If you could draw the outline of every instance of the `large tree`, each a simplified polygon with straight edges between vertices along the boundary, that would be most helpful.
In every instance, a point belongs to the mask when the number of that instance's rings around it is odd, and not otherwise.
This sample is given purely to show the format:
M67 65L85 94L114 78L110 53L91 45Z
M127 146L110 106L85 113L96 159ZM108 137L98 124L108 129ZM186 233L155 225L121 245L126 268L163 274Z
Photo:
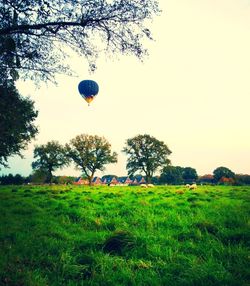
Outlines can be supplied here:
M66 157L66 152L65 148L61 145L60 145L58 141L51 141L46 144L40 145L35 147L34 152L34 158L36 159L32 164L32 168L35 170L41 170L47 174L46 182L51 183L53 175L52 172L56 171L58 169L68 165L69 161L67 155Z
M182 173L183 178L186 183L192 183L198 179L198 177L196 169L190 167L186 167L184 168L183 169L183 175Z
M38 131L37 127L35 125L35 120L38 114L34 107L33 101L28 98L24 98L20 96L13 83L11 81L10 84L3 86L0 85L0 170L2 166L7 167L7 161L9 156L16 155L21 155L21 151L26 148L27 144L34 138Z
M133 175L137 172L145 174L147 183L150 183L154 173L160 168L162 168L170 163L168 157L171 153L167 145L162 141L160 141L152 136L146 134L144 135L139 135L132 138L126 140L126 144L123 150L128 156L127 165L126 165L129 175Z
M143 46L144 38L151 38L151 34L146 24L155 15L159 13L158 4L156 0L131 0L127 1L123 0L108 1L104 0L26 0L19 1L7 0L2 0L0 4L0 53L1 69L10 76L16 77L18 71L23 77L28 77L33 79L38 77L43 80L53 80L55 73L71 73L70 68L65 63L64 59L68 56L70 48L88 60L91 70L95 69L95 60L101 51L107 52L111 55L115 53L130 54L140 58L147 52Z
M90 186L92 184L92 180L96 171L98 170L102 171L105 169L105 165L111 163L117 163L117 155L115 152L111 153L111 146L109 142L104 138L96 135L94 136L85 134L81 134L72 139L69 144L66 144L67 153L69 158L73 161L77 169L80 169L87 178Z
M225 167L220 167L216 168L213 172L214 178L217 183L222 177L227 178L233 178L235 177L235 173L230 170L229 168Z
M178 166L172 166L168 165L170 166L166 166L162 169L160 177L160 183L174 184L175 185L179 184L183 184L184 180L183 179L183 168Z

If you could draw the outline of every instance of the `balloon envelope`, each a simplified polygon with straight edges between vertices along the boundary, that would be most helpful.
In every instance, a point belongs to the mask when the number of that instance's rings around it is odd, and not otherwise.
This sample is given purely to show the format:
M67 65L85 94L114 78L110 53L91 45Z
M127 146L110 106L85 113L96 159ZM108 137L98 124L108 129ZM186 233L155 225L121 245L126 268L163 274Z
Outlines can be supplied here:
M79 92L82 96L87 102L88 103L90 103L98 93L99 92L99 88L98 84L94 81L90 80L84 80L79 83L78 88Z

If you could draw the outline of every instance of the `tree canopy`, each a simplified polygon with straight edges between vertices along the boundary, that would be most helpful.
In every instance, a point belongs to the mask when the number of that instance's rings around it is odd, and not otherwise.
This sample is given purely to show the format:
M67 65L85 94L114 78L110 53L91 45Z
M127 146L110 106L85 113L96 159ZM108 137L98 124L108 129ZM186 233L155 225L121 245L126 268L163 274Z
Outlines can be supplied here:
M183 174L183 168L178 166L172 166L168 165L170 166L165 166L162 170L160 178L160 183L175 184L173 185L182 184L184 183Z
M162 168L170 163L168 156L172 153L169 149L167 145L162 141L160 141L152 136L146 134L144 135L138 135L132 138L126 140L126 144L122 151L128 155L127 163L126 167L129 175L133 175L137 172L145 174L147 183L151 182L154 173L160 168Z
M229 168L225 167L220 167L216 168L213 172L214 178L217 183L222 177L227 178L233 178L235 177L235 173L230 170Z
M198 179L198 177L197 173L195 169L190 167L171 166L167 166L165 167L164 167L161 173L160 180L161 183L175 184L192 183Z
M19 174L14 175L10 174L6 175L4 175L0 176L0 184L3 185L20 185L27 182L27 178L24 177Z
M111 146L109 142L104 138L96 135L94 136L85 134L81 134L72 139L69 144L66 144L66 147L68 156L74 163L77 168L80 169L87 178L89 182L89 185L91 185L94 175L97 170L103 171L105 169L105 165L111 163L117 163L117 155L115 152L111 153Z
M192 183L198 179L198 177L197 173L195 169L190 167L186 167L184 168L183 169L182 176L185 182L188 183Z
M156 0L132 0L128 1L120 0L109 1L103 0L26 0L20 1L6 0L2 0L0 6L0 54L1 68L6 77L12 77L16 78L20 73L22 77L39 78L43 80L53 80L55 73L71 73L70 67L65 64L65 59L71 49L88 60L91 71L96 67L95 62L97 57L101 51L107 52L111 55L115 53L130 54L140 58L146 53L143 43L145 37L151 39L151 34L145 23L159 13L159 8Z
M1 166L8 167L7 161L9 156L16 155L21 155L21 151L25 149L27 145L35 136L38 132L35 122L38 114L34 107L34 102L30 99L21 97L17 90L13 84L8 84L10 85L0 86L0 170Z
M36 146L34 150L34 158L37 160L32 163L32 168L35 170L41 170L47 173L47 177L46 181L51 184L52 176L52 172L56 171L57 169L62 168L68 164L69 162L65 149L62 145L60 145L58 141L51 141L46 144L37 146Z

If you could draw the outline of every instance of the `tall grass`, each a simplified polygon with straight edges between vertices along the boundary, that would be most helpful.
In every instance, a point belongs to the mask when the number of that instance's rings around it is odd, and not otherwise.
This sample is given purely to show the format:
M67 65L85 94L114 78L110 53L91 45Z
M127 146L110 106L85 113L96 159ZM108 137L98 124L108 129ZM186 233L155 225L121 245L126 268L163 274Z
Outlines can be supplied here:
M143 189L139 187L79 187L57 186L22 186L14 187L0 187L0 285L20 286L73 285L177 285L232 285L249 285L249 243L250 239L249 228L249 187L200 186L194 191L187 190L182 186L161 186L150 189Z

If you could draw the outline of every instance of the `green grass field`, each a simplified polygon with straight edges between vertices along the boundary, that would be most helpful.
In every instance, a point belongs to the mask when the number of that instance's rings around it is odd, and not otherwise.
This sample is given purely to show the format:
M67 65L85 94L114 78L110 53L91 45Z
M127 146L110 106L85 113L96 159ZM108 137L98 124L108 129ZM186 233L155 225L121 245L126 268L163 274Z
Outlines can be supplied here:
M161 186L144 189L137 187L91 187L53 186L1 186L0 191L0 285L30 286L79 285L146 285L150 286L159 285L202 285L206 286L213 285L249 285L250 281L249 263L250 259L249 248L250 237L249 230L249 199L250 187L208 186L200 186L194 191L187 190L182 186Z

